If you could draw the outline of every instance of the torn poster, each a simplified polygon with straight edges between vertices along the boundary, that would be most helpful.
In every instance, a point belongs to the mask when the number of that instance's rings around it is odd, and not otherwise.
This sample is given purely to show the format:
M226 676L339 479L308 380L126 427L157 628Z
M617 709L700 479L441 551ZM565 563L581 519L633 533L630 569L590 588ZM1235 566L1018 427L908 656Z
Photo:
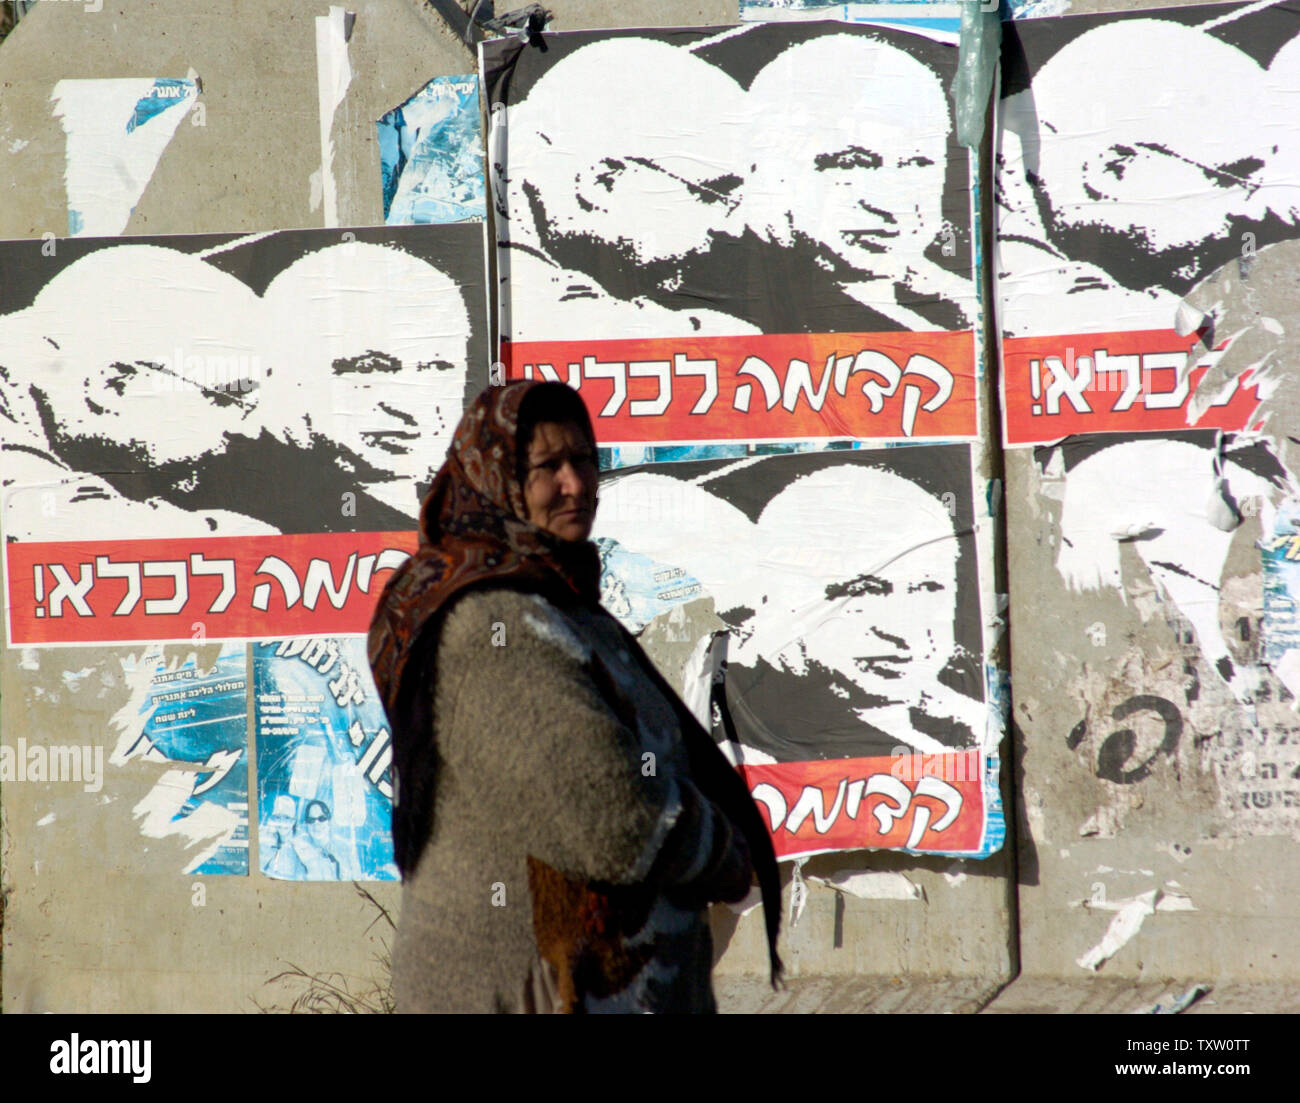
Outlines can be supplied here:
M740 19L745 22L835 20L851 23L870 23L924 28L951 36L955 40L960 28L960 5L942 0L889 0L885 2L835 2L831 0L740 0L739 9Z
M243 644L228 644L218 648L199 648L181 663L166 663L159 648L122 660L122 672L134 690L132 702L115 720L119 736L109 764L120 768L134 761L170 766L133 810L143 836L158 839L179 836L194 855L183 868L185 874L207 875L224 874L248 875L248 755L245 650Z
M978 431L973 332L976 311L968 154L956 143L946 89L956 68L956 48L899 29L828 23L761 23L738 29L556 34L543 52L512 39L483 43L483 62L493 121L489 137L498 218L498 262L502 281L501 358L511 378L559 378L576 387L587 401L601 443L693 444L724 441L973 439Z
M880 846L981 857L997 849L1005 832L996 791L996 753L1002 730L1001 709L987 693L976 557L976 519L969 445L892 449L832 449L649 464L605 471L594 535L602 552L602 602L633 631L660 636L688 651L719 630L725 643L725 673L713 698L714 736L747 776L756 801L766 808L780 857Z
M1292 103L1300 93L1300 13L1284 4L1200 6L1027 21L1006 26L996 174L997 243L995 271L1003 346L1003 389L1007 445L1046 443L1075 433L1162 432L1194 427L1244 431L1261 423L1273 387L1265 385L1266 351L1242 359L1231 379L1216 371L1217 362L1259 337L1273 346L1293 322L1261 310L1244 315L1235 308L1268 273L1257 263L1269 249L1300 238L1300 127ZM1293 265L1275 266L1289 293Z
M436 77L399 107L384 115L377 123L380 152L385 224L391 225L448 223L486 218L481 117L476 74Z
M201 624L207 638L259 638L364 632L373 598L391 570L413 547L420 488L431 481L466 403L488 380L483 228L467 225L392 228L66 242L51 256L40 256L42 241L0 243L0 427L9 644L63 644L125 640L190 640Z
M398 880L391 833L392 795L392 747L385 714L371 679L363 638L316 638L254 644L254 711L257 727L259 811L258 847L260 871L273 878L299 881Z
M1112 664L1071 651L1057 692L1078 699L1081 715L1066 743L1107 787L1106 836L1122 830L1124 816L1141 805L1140 783L1153 776L1193 792L1212 777L1216 803L1212 833L1224 837L1290 833L1300 826L1300 746L1296 745L1294 619L1290 564L1295 512L1291 480L1267 441L1186 430L1178 434L1098 435L1075 437L1033 453L1041 496L1034 507L1053 519L1039 545L1052 551L1061 592L1040 589L1036 596L1058 610L1058 636L1085 650L1120 647Z
M1300 635L1300 501L1289 499L1276 510L1272 531L1266 534L1261 545L1263 580L1263 636L1265 661L1277 672L1296 698L1300 700Z
M110 236L122 233L177 128L194 106L200 91L198 80L161 78L63 79L55 84L50 101L66 135L65 162L69 236Z
M841 2L834 0L740 0L740 18L745 21L800 20L817 20L834 19L849 22L889 23L912 26L928 26L955 34L959 31L961 4L934 0L887 0L877 3L860 0ZM1013 19L1036 18L1065 14L1069 7L1069 0L1002 0L1005 17ZM978 0L984 10L998 11L998 0Z

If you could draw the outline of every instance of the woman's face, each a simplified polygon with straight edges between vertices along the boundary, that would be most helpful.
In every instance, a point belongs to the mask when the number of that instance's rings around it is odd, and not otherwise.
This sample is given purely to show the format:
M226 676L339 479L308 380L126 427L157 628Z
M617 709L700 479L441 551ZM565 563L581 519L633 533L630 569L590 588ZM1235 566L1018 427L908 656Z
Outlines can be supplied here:
M594 520L598 472L595 452L582 428L574 422L541 422L536 425L528 450L524 481L524 496L530 522L563 540L576 542L588 539Z

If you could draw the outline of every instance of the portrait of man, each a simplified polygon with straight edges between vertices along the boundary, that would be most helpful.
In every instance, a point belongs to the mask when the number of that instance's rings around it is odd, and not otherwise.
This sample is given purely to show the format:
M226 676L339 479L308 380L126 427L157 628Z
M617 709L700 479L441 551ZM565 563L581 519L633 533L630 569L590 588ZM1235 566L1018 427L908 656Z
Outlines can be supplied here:
M701 298L685 307L675 299L691 267L723 234L741 235L739 161L746 131L742 89L725 73L682 48L644 37L622 37L583 44L553 65L505 115L509 157L500 230L510 335L522 341L591 334L593 327L618 327L618 336L749 332L754 328L727 313L725 288L711 301Z
M441 464L464 405L469 369L470 315L461 289L444 272L400 249L378 244L350 242L321 248L293 262L273 279L263 295L264 316L268 321L269 370L263 386L263 423L271 434L307 451L318 449L356 479L362 492L395 509L414 515L417 486L428 483Z
M956 50L906 32L829 23L602 37L567 35L543 53L488 43L487 84L498 109L493 141L501 268L504 282L503 332L510 340L962 329L973 316L967 157L955 141L945 86L956 63Z
M964 327L973 307L970 274L957 259L956 228L946 221L942 206L952 126L948 100L938 72L886 40L838 33L788 46L759 72L748 93L757 134L748 153L754 164L744 187L745 215L755 235L773 245L806 253L812 266L830 273L840 290L877 316L864 329L948 329Z
M468 397L488 381L483 311L470 309L483 293L482 226L466 224L348 231L351 241L332 231L291 231L241 238L226 235L126 241L81 239L43 257L40 241L0 245L0 301L11 308L0 316L0 448L4 455L5 529L8 539L140 538L326 531L401 531L414 527L420 485L432 479Z
M29 307L0 317L3 348L0 382L6 414L0 446L5 457L4 485L10 493L5 526L10 538L105 537L162 530L174 535L253 534L272 530L236 509L187 509L176 500L194 489L202 462L222 455L256 424L256 374L260 356L258 303L246 284L193 256L153 244L113 245L82 256L48 280Z
M1300 71L1286 61L1294 24L1272 26L1279 13L1267 11L1208 27L1192 8L1151 18L1108 18L1095 26L1083 18L1034 38L1019 30L1028 70L1005 80L1000 115L997 195L1002 328L1011 334L1108 330L1170 327L1179 297L1210 272L1269 243L1300 236L1300 178L1286 123L1290 104L1300 93Z
M678 568L712 603L727 633L725 697L747 763L891 755L901 746L934 753L980 745L986 724L968 451L960 445L912 450L837 450L754 457L745 460L672 463L608 474L600 492L604 512L596 532L647 558L654 572ZM624 580L634 592L644 581Z

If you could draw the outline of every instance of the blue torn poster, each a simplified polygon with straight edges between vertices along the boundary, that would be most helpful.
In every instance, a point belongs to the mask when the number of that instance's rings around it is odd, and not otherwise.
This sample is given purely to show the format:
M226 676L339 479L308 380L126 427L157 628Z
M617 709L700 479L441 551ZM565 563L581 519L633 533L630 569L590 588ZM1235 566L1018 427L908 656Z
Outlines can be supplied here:
M383 708L371 679L364 637L317 638L254 644L254 711L257 735L260 870L269 877L292 881L398 880L391 833L392 791L392 745Z
M1290 652L1300 652L1300 502L1293 499L1282 503L1276 512L1272 534L1266 534L1261 543L1261 553L1263 576L1263 634L1264 662L1276 668Z
M836 20L852 23L884 23L907 24L958 33L960 25L961 0L898 0L839 2L832 0L739 0L740 18L744 22L812 20ZM1005 0L1004 17L1015 20L1065 14L1070 9L1070 0ZM981 0L981 10L997 10L1003 6L997 0ZM922 15L919 8L930 9Z
M380 151L385 224L392 225L452 223L486 218L485 185L483 174L481 124L477 79L476 75L436 77L404 104L383 116L377 123Z
M883 2L831 2L827 0L740 0L740 19L745 22L834 20L849 23L883 23L909 26L947 34L957 34L960 28L960 3L942 0L887 0Z
M197 80L174 78L77 78L57 81L52 92L53 111L65 134L65 186L67 191L69 236L115 236L123 232L181 121L195 108L201 89ZM201 106L192 121L202 123Z
M243 643L223 644L213 666L200 665L193 651L182 664L166 664L160 649L150 649L141 659L123 659L123 671L128 680L147 679L146 695L135 721L122 731L112 761L118 767L133 760L176 765L161 775L150 792L132 809L146 838L180 837L195 854L182 870L189 875L247 875L249 870L247 717L245 649Z

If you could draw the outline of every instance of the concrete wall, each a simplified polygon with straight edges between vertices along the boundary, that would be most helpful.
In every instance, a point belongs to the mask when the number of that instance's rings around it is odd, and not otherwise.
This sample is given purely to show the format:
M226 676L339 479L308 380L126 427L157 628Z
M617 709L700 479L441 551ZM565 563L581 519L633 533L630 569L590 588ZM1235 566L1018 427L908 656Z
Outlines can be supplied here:
M1264 979L1300 981L1300 952L1290 934L1300 908L1300 870L1292 837L1244 837L1220 830L1215 792L1192 738L1142 784L1119 787L1095 777L1096 743L1067 745L1087 701L1099 709L1126 685L1128 655L1149 675L1197 661L1165 621L1121 602L1059 598L1050 552L1056 520L1027 452L1006 457L1016 743L1004 750L1003 779L1010 838L1005 851L982 863L864 852L810 860L808 907L784 940L792 987L777 997L767 988L760 917L715 911L720 959L714 977L725 1010L978 1010L1021 971L1025 977L994 1002L994 1009L1083 1006L1098 991L1074 960L1101 939L1116 913L1082 905L1100 882L1109 901L1178 882L1196 911L1157 911L1104 968L1128 984L1107 996L1118 1010L1153 993L1141 985L1206 978L1227 986ZM287 884L258 876L207 878L202 905L178 847L143 841L129 810L156 779L158 768L109 769L103 793L91 796L70 785L7 784L3 790L4 1009L19 1011L234 1011L290 1003L302 986L266 983L291 965L365 980L381 976L384 924L351 885ZM67 3L37 5L0 51L0 239L65 234L64 135L48 104L53 83L64 77L182 76L192 68L203 81L204 126L181 126L130 220L127 234L177 234L323 225L311 178L320 167L314 18L328 12L328 2L253 0L218 9L175 0L107 0L98 14ZM340 226L382 222L374 120L436 75L472 72L472 56L430 10L412 0L358 0L350 53L354 76L333 128ZM16 650L0 654L0 726L4 739L110 745L109 719L127 702L114 648L45 650L23 665ZM736 3L552 1L556 28L725 24L737 20ZM844 895L821 882L847 869L876 871L876 899ZM1103 618L1112 644L1099 653L1084 643L1084 629ZM398 892L392 885L370 885L374 898L395 916ZM1001 457L989 453L982 473L996 478ZM1098 815L1111 829L1088 832Z
M1215 986L1200 1010L1297 1010L1300 950L1289 934L1300 911L1297 813L1249 807L1260 762L1294 759L1284 746L1298 737L1294 704L1273 672L1261 667L1262 689L1253 704L1237 700L1205 656L1185 615L1164 596L1134 546L1120 544L1123 590L1071 591L1055 566L1062 543L1062 479L1025 448L1006 452L1009 576L1021 978L991 1006L994 1011L1130 1010L1199 981ZM1233 535L1222 575L1218 618L1241 666L1260 663L1261 569L1259 517L1248 515ZM1227 293L1218 312L1221 326L1251 298L1249 278ZM1295 433L1294 408L1281 405L1268 431L1287 451L1285 437ZM1255 291L1294 283L1294 268L1254 274ZM1070 13L1137 10L1151 5L1087 1L1071 5ZM1159 698L1166 715L1139 706ZM1200 497L1182 506L1191 514L1203 508ZM1108 951L1095 972L1086 959ZM1293 304L1283 325L1296 324Z

